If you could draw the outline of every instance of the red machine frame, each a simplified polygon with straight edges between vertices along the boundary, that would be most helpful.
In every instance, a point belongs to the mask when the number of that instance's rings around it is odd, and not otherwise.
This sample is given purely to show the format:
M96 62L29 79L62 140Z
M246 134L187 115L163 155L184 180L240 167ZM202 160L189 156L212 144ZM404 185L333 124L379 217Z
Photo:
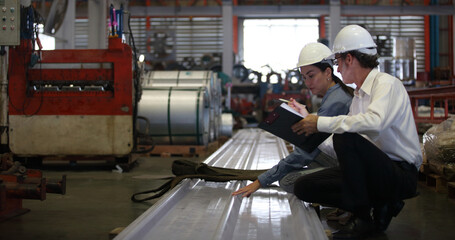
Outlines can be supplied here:
M22 40L21 45L10 50L9 67L9 115L132 115L133 107L132 74L132 52L130 47L122 43L120 38L109 38L109 48L104 50L63 50L43 51L39 52L42 60L36 64L34 68L23 67L31 64L32 47L29 40ZM112 91L53 92L35 91L29 88L32 84L41 82L57 84L67 82L79 83L80 79L84 79L85 83L110 82L113 87ZM84 69L39 69L40 64L57 63L107 63L112 63L112 68Z
M127 159L134 146L134 119L133 61L131 48L122 42L121 38L109 38L109 49L34 51L30 40L22 40L21 45L10 50L9 79L8 91L9 95L9 147L16 156L43 156L47 157L56 156L68 157L75 156L81 157L88 156L94 156L98 159L105 157L107 161L114 159Z

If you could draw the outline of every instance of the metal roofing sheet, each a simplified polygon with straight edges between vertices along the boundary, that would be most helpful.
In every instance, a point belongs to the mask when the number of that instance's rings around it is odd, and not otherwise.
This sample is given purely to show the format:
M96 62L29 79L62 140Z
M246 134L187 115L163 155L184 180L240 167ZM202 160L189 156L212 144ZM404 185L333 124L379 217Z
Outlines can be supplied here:
M314 209L291 194L285 192L278 187L262 188L246 199L239 196L231 196L232 192L246 185L247 181L209 182L197 179L185 179L133 222L118 235L115 239L219 239L327 239L324 229ZM243 129L238 132L218 150L203 162L211 166L242 169L266 169L271 167L280 159L286 156L288 152L282 140L270 134L258 129Z

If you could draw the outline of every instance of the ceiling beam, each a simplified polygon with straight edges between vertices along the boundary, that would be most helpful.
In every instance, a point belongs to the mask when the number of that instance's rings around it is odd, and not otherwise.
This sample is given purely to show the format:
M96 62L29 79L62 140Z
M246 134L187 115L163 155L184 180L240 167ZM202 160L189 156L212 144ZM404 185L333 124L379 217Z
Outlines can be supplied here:
M233 6L233 15L246 18L289 18L316 17L322 15L329 15L329 5L272 5L268 6ZM455 9L454 5L440 6L387 6L351 5L347 6L341 6L341 15L360 16L378 16L401 15L454 15ZM129 11L133 17L167 17L190 16L221 16L221 6L205 6L183 7L179 6L163 7L158 7L152 6L148 7L130 6Z

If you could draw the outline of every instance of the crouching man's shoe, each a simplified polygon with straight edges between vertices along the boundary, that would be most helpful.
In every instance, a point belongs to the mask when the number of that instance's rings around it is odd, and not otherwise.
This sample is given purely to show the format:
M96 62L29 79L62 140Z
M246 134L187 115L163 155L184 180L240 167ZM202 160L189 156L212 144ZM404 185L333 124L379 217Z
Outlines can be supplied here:
M373 216L374 224L376 225L376 229L381 232L385 231L388 227L391 221L392 217L396 217L402 209L404 206L404 202L402 201L398 201L390 204L387 204L380 207L374 208L373 212Z
M361 239L365 238L370 235L375 233L376 229L374 224L372 220L363 220L359 218L355 217L352 217L350 221L341 229L340 230L333 233L333 238L334 240L343 239Z

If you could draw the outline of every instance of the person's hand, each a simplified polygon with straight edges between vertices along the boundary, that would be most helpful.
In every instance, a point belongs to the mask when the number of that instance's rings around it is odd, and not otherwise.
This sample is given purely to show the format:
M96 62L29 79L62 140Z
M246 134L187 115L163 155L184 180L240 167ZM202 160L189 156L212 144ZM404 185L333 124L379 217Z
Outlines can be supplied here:
M257 180L254 181L254 182L232 193L233 196L241 194L243 194L242 197L248 197L253 193L258 190L261 186L259 181Z
M316 115L309 114L303 119L295 124L291 126L292 130L299 135L304 134L307 136L312 134L318 132L317 128L317 124L318 116Z
M292 98L290 98L290 102L288 104L289 106L298 112L304 117L305 117L309 114L306 108L306 106L299 103L294 99Z

